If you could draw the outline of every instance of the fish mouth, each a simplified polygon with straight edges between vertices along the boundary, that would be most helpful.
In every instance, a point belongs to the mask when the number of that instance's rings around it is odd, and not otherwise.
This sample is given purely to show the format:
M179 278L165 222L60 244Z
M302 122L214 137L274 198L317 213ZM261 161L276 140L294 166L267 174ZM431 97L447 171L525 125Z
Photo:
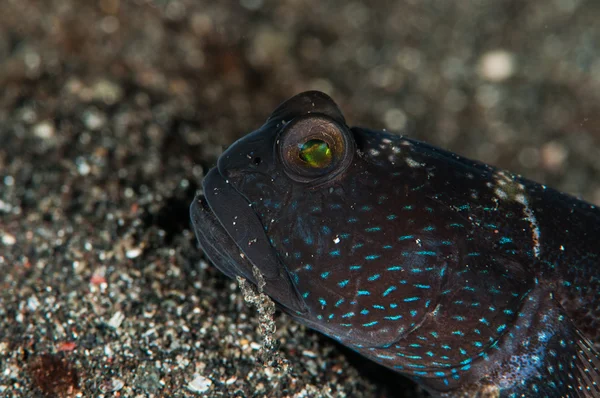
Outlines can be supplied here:
M297 314L306 313L306 307L286 268L280 261L266 234L262 223L252 208L250 202L240 193L222 176L217 168L212 168L203 180L204 195L197 195L190 207L190 216L194 230L201 248L216 267L230 278L243 277L256 285L258 284L253 272L254 266L260 271L265 282L264 292L275 300L280 305Z

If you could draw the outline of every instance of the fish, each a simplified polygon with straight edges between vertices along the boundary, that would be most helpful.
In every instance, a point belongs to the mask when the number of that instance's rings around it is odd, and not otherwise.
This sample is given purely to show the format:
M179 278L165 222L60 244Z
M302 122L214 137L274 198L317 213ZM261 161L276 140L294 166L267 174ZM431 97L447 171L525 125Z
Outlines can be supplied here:
M284 313L373 361L415 381L435 397L600 397L600 211L596 206L506 171L398 134L358 127L349 127L338 105L325 93L309 91L294 96L277 107L262 126L232 144L203 179L201 192L190 205L191 222L202 251L218 269L231 278L241 277L257 286L257 269L264 280L262 288Z

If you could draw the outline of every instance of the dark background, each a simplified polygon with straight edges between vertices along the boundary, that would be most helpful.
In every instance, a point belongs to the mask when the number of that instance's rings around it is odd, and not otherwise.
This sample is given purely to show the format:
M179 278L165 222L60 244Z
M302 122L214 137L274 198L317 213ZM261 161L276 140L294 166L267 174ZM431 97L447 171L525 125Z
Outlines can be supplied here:
M319 88L335 98L351 124L390 129L511 170L600 204L600 2L591 0L371 1L248 0L234 1L166 0L0 0L0 396L101 396L233 396L247 397L318 396L419 396L413 386L365 364L328 340L280 316L277 322L282 355L291 363L288 373L261 367L256 358L258 342L256 312L245 305L236 286L204 261L190 230L187 209L203 176L227 144L260 125L279 102L300 91ZM192 393L187 384L196 378L213 382L204 393Z

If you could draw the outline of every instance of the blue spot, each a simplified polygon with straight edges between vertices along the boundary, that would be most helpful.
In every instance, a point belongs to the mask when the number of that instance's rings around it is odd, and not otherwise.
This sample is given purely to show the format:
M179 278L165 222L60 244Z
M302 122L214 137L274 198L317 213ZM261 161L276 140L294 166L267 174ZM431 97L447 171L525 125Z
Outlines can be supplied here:
M379 322L377 321L371 321L373 322L366 323L361 326L367 327L370 327L375 325Z
M457 228L463 227L464 225L460 223L452 223L447 225L450 227Z
M481 347L484 345L480 342L477 341L472 344L475 345L477 347Z
M311 245L313 244L313 240L312 237L306 237L305 239L304 237L304 241L307 245Z
M500 244L504 244L511 243L512 241L512 239L507 237L502 237L499 242Z
M373 305L372 307L376 309L385 310L385 307L380 305Z
M423 231L434 231L436 229L435 226L428 226L424 228L423 227Z
M335 303L335 307L339 307L344 301L343 297L342 299L340 299Z
M368 278L369 281L374 281L380 278L380 274L375 274L369 277Z
M386 269L389 271L399 271L404 269L400 266L394 265L396 266L392 266Z
M408 297L410 298L406 298L402 301L407 302L411 302L416 301L420 299L419 297Z
M321 298L319 298L319 301L322 306L326 306L326 304L327 304L325 299Z
M365 206L362 206L360 210L363 211L368 211L372 210L372 207L368 205L363 205Z
M436 252L432 251L418 251L414 253L418 255L431 256L436 256Z
M415 317L416 316L418 312L415 310L411 310L410 313L412 317Z
M391 214L386 217L389 220L393 220L397 218L397 216L393 214Z
M365 229L365 232L376 232L381 230L381 228L379 227L370 227Z
M322 228L321 228L323 233L327 235L329 235L331 233L331 229L330 228L326 226L322 226Z
M453 331L452 334L455 335L464 336L464 333L462 331L458 330L457 331Z
M352 250L355 250L364 246L364 243L357 243L352 246Z
M334 318L334 314L330 314L328 317L328 319L330 319Z
M302 294L303 298L307 298L308 297L310 293L308 292L306 292Z
M360 313L363 315L366 315L370 312L366 309L362 309Z
M384 319L389 320L397 320L402 318L402 316L400 315L397 315L393 316L385 316Z
M358 219L354 217L351 217L347 219L348 223L355 223L359 220Z
M295 252L294 254L294 258L296 259L300 259L301 257L301 253L299 252Z
M438 338L438 333L436 332L430 332L430 333L434 338Z
M464 321L465 319L465 317L457 315L456 315L451 318L453 318L458 321Z
M338 286L341 287L345 287L349 282L349 280L347 279L339 282L338 281Z
M304 267L305 270L310 270L312 269L312 265L310 264L306 264Z
M414 238L414 236L412 235L403 235L405 236L401 236L397 239L400 241L407 240Z
M329 255L333 257L336 257L340 256L340 250L334 250L330 252Z
M343 315L342 314L342 318L349 318L354 316L355 315L354 312L349 312L347 313Z
M384 244L383 249L391 249L394 247L391 245L385 245Z
M382 295L384 296L382 297L385 297L393 291L397 289L396 286L391 286L387 288Z
M357 293L358 296L370 295L370 292L365 290L359 290Z
M481 318L480 320L479 318L479 322L480 322L488 326L490 325L489 320L488 322L485 318Z
M451 347L449 346L450 345L445 344L441 345L442 348L447 350L451 350Z
M414 284L413 286L420 289L429 289L430 287L430 285L418 284Z
M322 272L324 273L320 273L322 274L320 275L322 279L327 279L330 273L331 272Z
M360 265L353 265L348 268L351 270L359 270L363 267Z
M317 315L317 319L321 320L322 319L322 315L318 314L320 315Z
M413 208L413 206L411 205L407 205L402 208L405 210L412 210Z
M365 256L365 259L370 261L373 260L377 259L377 258L381 257L380 255L372 254L370 255Z
M346 239L350 237L350 234L348 233L344 233L337 235L342 239Z
M499 333L503 331L506 327L506 325L504 324L502 325L501 325L497 328L497 332Z
M399 305L395 303L391 303L389 306L391 307L389 308L393 308L392 309L397 307Z

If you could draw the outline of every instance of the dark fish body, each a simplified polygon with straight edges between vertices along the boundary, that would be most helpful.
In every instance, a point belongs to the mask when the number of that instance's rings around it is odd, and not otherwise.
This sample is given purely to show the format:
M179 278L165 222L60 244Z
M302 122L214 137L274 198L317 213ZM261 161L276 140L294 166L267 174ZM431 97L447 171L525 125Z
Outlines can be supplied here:
M241 276L256 284L251 267L258 267L267 282L263 290L294 318L387 367L408 376L437 396L566 397L600 397L600 358L600 210L594 206L518 176L405 137L359 128L349 128L335 103L323 93L306 92L281 104L261 128L231 145L203 181L204 195L194 199L190 215L201 246L216 266L230 277Z

